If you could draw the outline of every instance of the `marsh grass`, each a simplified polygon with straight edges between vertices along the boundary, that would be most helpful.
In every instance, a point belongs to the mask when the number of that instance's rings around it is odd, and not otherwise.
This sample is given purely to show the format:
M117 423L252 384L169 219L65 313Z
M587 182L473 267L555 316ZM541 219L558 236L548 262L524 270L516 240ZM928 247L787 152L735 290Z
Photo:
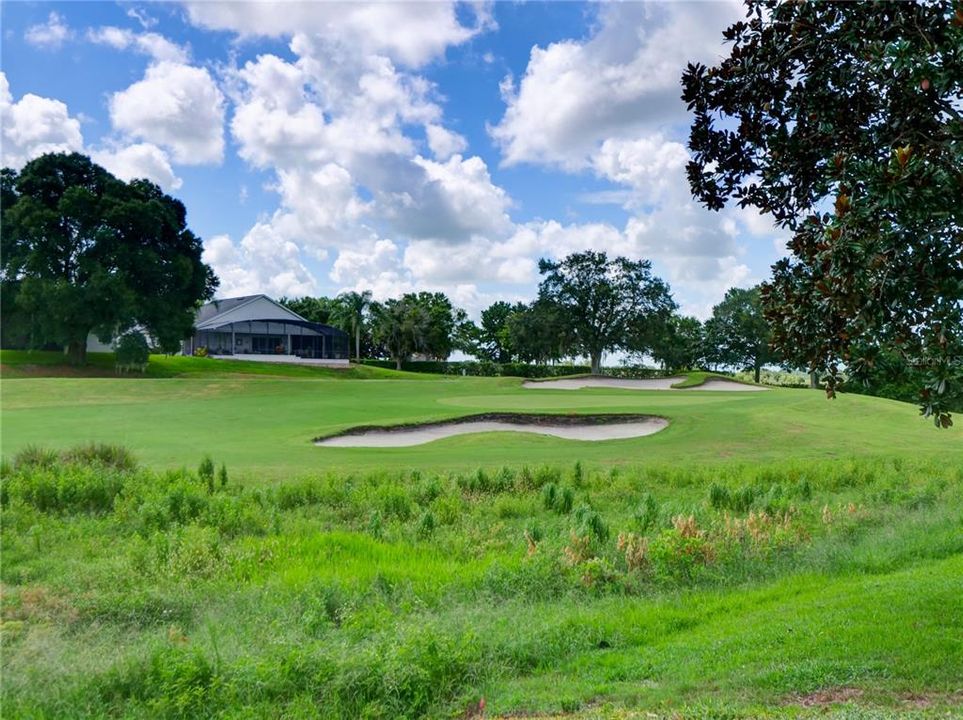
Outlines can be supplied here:
M451 717L485 697L492 712L583 710L602 699L657 710L671 697L682 714L708 707L743 718L757 707L778 715L793 704L786 697L844 683L893 698L907 692L949 692L963 670L958 638L962 631L963 471L945 464L865 459L755 466L527 467L455 473L381 472L362 475L320 474L265 487L220 482L213 458L197 470L157 471L135 465L120 449L49 451L34 447L5 468L3 479L3 701L5 717Z

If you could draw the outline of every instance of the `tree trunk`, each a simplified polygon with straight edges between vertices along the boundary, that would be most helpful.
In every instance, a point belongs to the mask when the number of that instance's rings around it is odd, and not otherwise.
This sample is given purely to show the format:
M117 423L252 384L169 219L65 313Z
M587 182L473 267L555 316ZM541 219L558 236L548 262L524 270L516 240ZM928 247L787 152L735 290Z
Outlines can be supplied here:
M591 372L594 376L595 375L601 374L601 352L593 352L590 354Z
M817 374L814 370L809 373L810 385L810 389L818 389L818 379Z
M402 360L399 356L397 359L396 357L396 370L400 371L401 369L402 371Z
M81 366L86 364L86 335L83 340L71 340L67 345L64 352L68 359L68 362L72 365Z
M355 330L356 340L356 360L359 364L360 362L360 326L356 326Z
M761 365L757 362L754 366L754 379L756 384L760 384Z

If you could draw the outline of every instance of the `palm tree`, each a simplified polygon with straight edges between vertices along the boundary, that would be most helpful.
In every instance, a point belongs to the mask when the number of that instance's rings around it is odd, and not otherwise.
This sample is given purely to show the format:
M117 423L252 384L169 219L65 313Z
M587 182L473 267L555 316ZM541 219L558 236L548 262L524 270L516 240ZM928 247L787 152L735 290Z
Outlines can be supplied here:
M371 291L358 292L350 291L338 295L338 307L335 312L336 322L345 326L354 332L356 351L355 355L356 361L360 362L360 337L366 313L371 304L372 296Z

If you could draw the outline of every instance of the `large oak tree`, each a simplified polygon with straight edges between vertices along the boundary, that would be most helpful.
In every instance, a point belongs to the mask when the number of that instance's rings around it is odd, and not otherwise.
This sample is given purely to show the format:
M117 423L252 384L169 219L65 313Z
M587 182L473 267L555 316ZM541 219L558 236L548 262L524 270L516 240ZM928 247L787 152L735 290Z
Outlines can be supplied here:
M828 395L833 396L843 369L857 378L870 371L882 353L895 352L926 372L920 394L922 412L942 426L950 425L949 404L963 382L963 136L963 6L954 2L791 3L749 0L747 19L725 30L731 54L714 67L690 65L683 76L684 98L694 115L689 144L693 155L688 171L692 192L709 208L720 209L730 200L768 214L792 233L791 256L777 263L763 292L775 344L791 361L824 373Z
M632 338L645 335L645 324L666 318L675 308L667 284L651 273L651 263L646 260L633 261L620 256L610 260L604 252L587 251L572 254L560 261L540 260L539 268L544 277L539 286L539 297L559 307L562 321L569 327L574 338L574 349L589 357L593 373L600 373L602 354L608 351L628 349Z
M5 285L16 289L14 303L33 326L36 337L63 345L72 362L85 363L87 334L93 332L106 341L139 324L163 347L175 347L191 330L197 305L211 297L218 283L211 269L201 260L202 242L187 227L185 206L145 179L124 183L81 154L47 154L28 163L19 173L4 168L2 176L2 260L0 278Z

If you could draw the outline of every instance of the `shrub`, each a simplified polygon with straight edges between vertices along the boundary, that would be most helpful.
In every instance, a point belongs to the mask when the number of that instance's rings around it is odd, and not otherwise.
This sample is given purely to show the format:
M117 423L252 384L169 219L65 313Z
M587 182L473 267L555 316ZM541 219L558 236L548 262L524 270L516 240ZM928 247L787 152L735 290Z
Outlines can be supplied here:
M228 481L228 474L226 466L224 463L222 463L218 475L219 484L222 489L226 488Z
M121 336L117 343L115 351L115 360L117 369L124 371L138 369L142 372L146 369L149 359L150 350L146 337L140 331L134 331Z
M571 512L574 504L574 494L572 490L566 487L561 490L556 501L555 510L558 514L567 514Z
M194 349L193 356L195 357L204 358L208 357L209 353L208 352L208 348L204 346L200 346Z
M475 494L497 494L510 491L514 486L514 473L508 468L503 468L496 473L490 474L480 467L474 475L458 477L457 484L463 491Z
M404 489L396 486L387 486L379 489L378 493L378 503L381 511L386 519L393 517L397 518L400 522L405 522L410 519L412 512L412 502L410 497Z
M575 512L574 518L575 524L575 532L580 536L585 536L594 537L598 542L603 543L609 538L609 530L598 512L597 512L587 505L581 505Z
M213 494L214 490L214 486L215 466L213 461L210 456L205 456L198 467L197 473L198 477L202 482L206 483L209 493Z
M434 516L429 509L422 516L418 523L417 532L417 536L421 539L429 539L433 534L436 527L436 522Z
M120 471L129 471L135 469L137 464L132 454L123 446L99 443L91 443L86 445L76 446L62 452L60 456L62 461L66 463L97 465L113 468Z
M659 507L652 494L646 493L643 497L642 501L633 514L633 518L639 531L644 533L653 528L658 524L659 516Z
M60 457L58 452L40 446L32 445L28 445L14 456L14 469L19 470L29 468L48 468L53 466L59 462Z
M553 510L557 502L559 491L555 483L549 482L542 487L541 494L543 505L548 510Z

